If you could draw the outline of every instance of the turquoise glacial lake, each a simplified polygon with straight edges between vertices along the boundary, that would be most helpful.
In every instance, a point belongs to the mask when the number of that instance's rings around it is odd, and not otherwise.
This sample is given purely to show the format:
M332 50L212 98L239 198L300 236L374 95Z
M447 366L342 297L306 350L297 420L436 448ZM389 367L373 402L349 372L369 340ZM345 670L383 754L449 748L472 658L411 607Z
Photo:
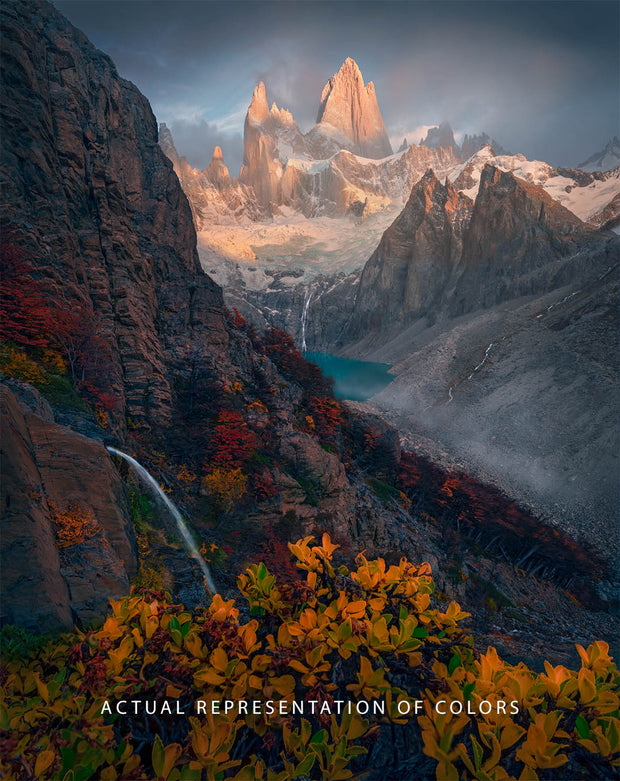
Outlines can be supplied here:
M325 375L334 379L334 392L337 398L345 400L364 402L385 388L394 379L393 375L387 374L392 365L382 363L370 362L339 357L331 354L312 352L305 352L304 357L309 361L318 365Z

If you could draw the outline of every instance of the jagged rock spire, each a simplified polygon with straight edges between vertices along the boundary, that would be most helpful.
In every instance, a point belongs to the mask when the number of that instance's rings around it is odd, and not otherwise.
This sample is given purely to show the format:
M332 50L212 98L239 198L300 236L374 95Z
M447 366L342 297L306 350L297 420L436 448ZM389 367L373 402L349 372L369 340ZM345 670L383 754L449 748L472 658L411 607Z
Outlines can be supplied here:
M392 154L392 149L378 105L373 82L364 85L363 77L356 62L351 58L347 58L337 73L332 76L323 89L317 119L317 125L333 128L350 142L352 151L363 156L374 158L382 158Z

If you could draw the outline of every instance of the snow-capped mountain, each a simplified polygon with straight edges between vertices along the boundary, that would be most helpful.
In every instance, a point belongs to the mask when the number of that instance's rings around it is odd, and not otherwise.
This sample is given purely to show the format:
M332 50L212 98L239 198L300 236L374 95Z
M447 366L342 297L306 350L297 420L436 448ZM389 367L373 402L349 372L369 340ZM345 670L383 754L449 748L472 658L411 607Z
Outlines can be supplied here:
M178 154L168 128L160 127L160 143L172 162L192 207L203 265L242 310L245 301L258 316L276 321L292 333L305 299L305 286L315 285L318 276L349 275L361 269L376 247L381 236L409 199L413 188L430 169L439 182L449 181L455 191L475 201L483 168L487 163L531 184L540 185L559 204L595 228L616 226L620 216L620 169L605 173L553 167L542 161L530 161L522 155L509 155L485 134L467 135L457 144L449 123L427 127L423 143L409 145L405 140L393 155L372 83L366 84L356 63L349 58L323 88L315 127L303 134L290 112L268 101L267 87L261 82L256 86L246 115L244 131L244 161L239 177L232 178L217 147L210 165L200 172ZM319 298L314 297L309 307L316 310Z
M588 172L600 171L604 172L609 171L620 166L620 139L615 135L602 150L594 154L577 167Z
M533 184L541 185L548 194L555 200L585 222L596 227L612 228L620 223L620 167L604 173L600 172L591 173L578 169L556 168L542 161L529 161L523 154L509 155L497 155L491 146L487 145L464 163L455 167L449 174L449 178L456 188L472 199L476 197L483 168L488 164L492 165L503 171L512 172L519 178Z
M231 181L230 174L224 162L220 147L215 147L212 159L209 166L201 171L192 167L185 157L179 156L169 129L163 122L159 128L159 143L172 164L190 204L196 229L199 232L217 225L240 226L266 218L267 214L261 207L252 188L238 182L236 178Z

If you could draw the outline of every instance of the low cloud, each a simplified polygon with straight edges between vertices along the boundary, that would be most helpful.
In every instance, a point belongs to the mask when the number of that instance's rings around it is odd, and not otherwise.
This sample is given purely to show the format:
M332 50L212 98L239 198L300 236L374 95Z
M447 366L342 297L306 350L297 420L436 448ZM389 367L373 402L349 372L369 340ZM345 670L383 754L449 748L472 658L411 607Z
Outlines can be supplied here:
M219 124L207 122L203 119L173 119L165 121L172 134L176 149L180 155L185 156L190 164L195 168L202 169L209 165L215 145L219 145L222 149L224 160L229 169L232 176L238 176L242 162L243 150L242 132L227 131L221 128Z

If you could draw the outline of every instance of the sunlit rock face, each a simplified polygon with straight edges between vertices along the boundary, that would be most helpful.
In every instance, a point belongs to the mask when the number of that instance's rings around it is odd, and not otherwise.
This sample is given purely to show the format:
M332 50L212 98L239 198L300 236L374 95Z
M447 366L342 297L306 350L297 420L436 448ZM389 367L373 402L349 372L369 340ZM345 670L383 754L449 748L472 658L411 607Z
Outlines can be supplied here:
M331 77L323 89L317 119L317 130L327 135L333 134L344 138L347 149L361 156L376 159L386 157L393 153L379 108L373 82L366 84L357 63L351 58L347 58L337 73Z
M365 189L347 180L334 157L341 152L349 152L368 161L392 156L392 150L378 105L373 83L365 84L358 65L349 57L323 89L316 124L308 133L302 134L289 111L273 103L270 109L264 83L260 82L254 91L244 124L244 160L239 179L241 183L253 189L257 205L269 213L276 213L279 206L288 204L310 217L323 210L342 215L355 202L364 203Z

